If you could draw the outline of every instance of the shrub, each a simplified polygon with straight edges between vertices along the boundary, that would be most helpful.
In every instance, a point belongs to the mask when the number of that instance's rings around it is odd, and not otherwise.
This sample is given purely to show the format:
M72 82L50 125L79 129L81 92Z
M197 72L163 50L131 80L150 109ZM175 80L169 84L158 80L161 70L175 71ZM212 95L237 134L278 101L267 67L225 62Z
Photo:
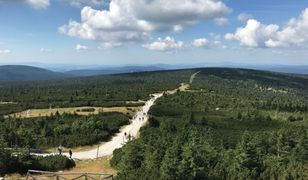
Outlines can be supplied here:
M81 112L95 112L95 108L83 108L85 109L81 109Z
M35 164L33 165L37 170L50 171L55 171L72 168L76 166L74 160L70 159L65 156L57 155L53 155L55 156L37 157L35 157Z

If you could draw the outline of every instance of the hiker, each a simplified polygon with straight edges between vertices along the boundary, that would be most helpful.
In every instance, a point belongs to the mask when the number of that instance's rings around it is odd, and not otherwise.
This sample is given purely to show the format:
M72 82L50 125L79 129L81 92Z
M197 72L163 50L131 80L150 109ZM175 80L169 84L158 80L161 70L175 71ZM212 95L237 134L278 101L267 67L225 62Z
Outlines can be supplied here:
M128 141L131 141L134 136L132 136L129 132L128 137Z
M69 149L69 153L70 159L72 158L72 154L73 154L71 149Z
M59 155L62 155L62 147L61 144L58 148Z

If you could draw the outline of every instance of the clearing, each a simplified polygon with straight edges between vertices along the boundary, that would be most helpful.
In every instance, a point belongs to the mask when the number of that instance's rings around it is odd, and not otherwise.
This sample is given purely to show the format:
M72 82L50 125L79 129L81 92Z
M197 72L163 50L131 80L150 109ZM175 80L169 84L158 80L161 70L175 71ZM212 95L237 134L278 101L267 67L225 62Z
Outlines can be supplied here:
M11 117L28 118L51 116L51 114L56 114L57 112L60 114L66 113L73 114L75 113L79 115L90 115L97 114L103 112L118 112L132 116L141 108L139 107L91 107L86 106L82 107L74 107L64 108L44 109L31 109L26 111L18 112L20 113L15 113L5 116L5 118ZM91 112L87 112L83 110L91 109L95 110Z

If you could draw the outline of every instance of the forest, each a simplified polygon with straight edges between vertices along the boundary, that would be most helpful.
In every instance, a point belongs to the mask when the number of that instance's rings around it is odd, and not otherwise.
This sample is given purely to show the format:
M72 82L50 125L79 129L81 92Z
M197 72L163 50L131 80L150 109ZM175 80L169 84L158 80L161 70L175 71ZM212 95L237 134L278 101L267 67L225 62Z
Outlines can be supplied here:
M180 83L188 80L193 70L187 70L183 71L173 71L149 72L126 74L97 76L81 78L70 78L55 80L38 81L16 82L0 82L0 175L5 173L18 172L24 173L28 169L36 169L53 171L73 167L75 162L63 156L41 157L36 157L29 154L29 150L41 151L47 149L58 147L60 145L71 148L88 145L93 145L107 140L118 131L120 127L129 123L129 115L113 112L112 113L102 112L96 115L83 116L75 114L63 114L57 113L44 117L23 118L18 116L4 117L7 115L31 109L49 108L80 107L85 106L110 107L125 106L129 108L131 106L140 106L140 103L130 103L139 100L146 100L150 98L150 94L167 90L177 88ZM89 112L94 110L90 108L82 110Z
M51 116L25 119L15 118L9 118L0 120L0 138L7 144L9 148L17 148L25 147L37 149L45 149L53 147L57 147L61 145L70 148L88 145L92 145L103 141L107 141L110 137L118 131L120 127L129 123L129 117L121 113L111 112L113 113L101 113L97 115L84 116L73 114L62 114L64 115L56 114Z
M122 148L115 151L110 164L118 170L118 179L239 179L308 179L308 78L304 76L291 75L251 70L215 68L200 69L188 92L179 92L173 95L164 95L150 111L151 117L147 126L142 129L140 138L129 143Z
M4 115L35 108L66 107L96 106L100 107L121 106L136 106L130 101L147 100L151 93L175 89L183 82L189 83L190 76L194 73L199 72L187 91L178 91L174 94L165 93L150 110L150 118L148 124L141 129L140 137L128 143L122 148L115 151L110 163L118 172L117 179L248 179L308 179L308 77L303 75L285 74L253 70L221 68L200 68L198 69L138 73L43 81L23 82L2 82L0 88L0 102L9 102L0 104L0 173L17 172L25 172L27 168L35 168L47 170L57 170L74 167L74 161L62 156L36 157L29 154L28 149L46 149L62 145L68 147L73 147L96 144L102 141L106 141L124 125L129 123L129 118L126 114L102 112L96 115L82 116L75 114L57 113L50 116L23 119L15 116L5 118ZM89 108L85 111L94 111Z
M165 90L177 88L179 84L187 80L193 71L191 70L186 70L182 71L168 71L146 72L127 74L109 75L89 77L73 78L69 78L56 80L40 81L14 82L0 82L0 115L5 115L30 109L39 109L53 107L51 108L88 106L108 107L123 106L135 106L135 104L127 103L129 101L145 100L149 98L149 95L155 92L160 92ZM12 102L8 104L1 104L1 102Z

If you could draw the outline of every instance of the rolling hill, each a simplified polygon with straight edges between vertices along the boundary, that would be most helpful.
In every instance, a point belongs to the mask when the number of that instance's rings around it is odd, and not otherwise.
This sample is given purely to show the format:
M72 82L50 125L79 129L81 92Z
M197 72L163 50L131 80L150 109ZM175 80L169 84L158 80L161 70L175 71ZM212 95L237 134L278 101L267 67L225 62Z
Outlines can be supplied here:
M51 71L41 68L34 67L30 66L18 65L3 65L5 66L0 66L0 81L19 81L38 80L46 80L62 78L69 77L71 76L61 73Z
M65 74L76 76L89 76L102 75L113 74L130 73L137 72L154 71L163 70L165 69L157 66L124 66L122 67L109 67L93 69L81 69L73 70L65 72Z

